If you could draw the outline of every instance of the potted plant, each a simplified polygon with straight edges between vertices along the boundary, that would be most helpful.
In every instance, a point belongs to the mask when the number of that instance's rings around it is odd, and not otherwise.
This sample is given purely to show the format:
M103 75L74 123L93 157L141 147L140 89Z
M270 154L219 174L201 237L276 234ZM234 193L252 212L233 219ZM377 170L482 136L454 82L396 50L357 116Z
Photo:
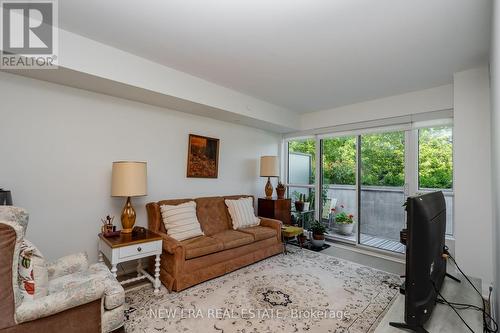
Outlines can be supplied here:
M298 199L295 200L294 204L295 206L296 211L301 212L304 210L304 205L305 195L300 193L299 193L295 193L296 197L297 198L297 194L298 194Z
M276 189L278 199L284 199L285 195L286 189L285 185L280 181L279 181L277 186Z
M353 231L354 220L353 219L353 214L348 214L344 212L341 212L335 216L335 222L337 226L338 230L338 232L344 235L351 235Z
M314 209L314 202L315 196L314 191L310 191L309 195L308 195L307 199L304 203L304 211L309 211L310 209Z
M316 220L311 225L312 237L311 241L313 246L316 247L321 247L324 245L325 239L325 235L324 235L326 230L325 226L323 224Z

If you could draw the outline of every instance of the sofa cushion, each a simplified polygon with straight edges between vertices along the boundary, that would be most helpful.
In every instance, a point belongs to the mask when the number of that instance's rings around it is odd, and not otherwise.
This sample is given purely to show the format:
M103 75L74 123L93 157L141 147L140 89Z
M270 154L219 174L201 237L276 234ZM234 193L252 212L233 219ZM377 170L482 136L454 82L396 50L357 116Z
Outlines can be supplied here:
M250 234L254 237L255 241L258 241L276 237L277 233L275 229L269 227L255 226L254 227L244 228L239 231L244 232Z
M246 198L241 198L236 200L232 200L226 199L225 203L228 209L232 222L233 229L236 230L259 225L260 219L255 216L253 204L253 200L250 196Z
M249 244L254 242L254 237L251 235L243 232L231 230L226 230L213 235L211 237L221 241L223 244L225 250L230 249Z
M195 199L197 206L197 215L203 231L206 236L211 236L215 234L231 228L229 220L226 206L223 197L207 197L205 198L201 198Z
M181 242L185 249L185 258L186 260L203 256L209 254L221 251L224 249L222 241L210 237L204 236L194 238L186 240Z
M160 207L163 220L168 235L176 240L181 241L203 235L197 216L196 204L193 200L185 203L177 205L163 205Z
M151 203L146 205L148 212L148 216L149 218L153 217L155 220L153 225L148 225L151 230L155 231L159 231L167 234L163 221L161 214L161 205L177 205L191 201L194 201L194 199L187 199L180 199L162 200L156 203ZM152 221L147 222L150 224Z

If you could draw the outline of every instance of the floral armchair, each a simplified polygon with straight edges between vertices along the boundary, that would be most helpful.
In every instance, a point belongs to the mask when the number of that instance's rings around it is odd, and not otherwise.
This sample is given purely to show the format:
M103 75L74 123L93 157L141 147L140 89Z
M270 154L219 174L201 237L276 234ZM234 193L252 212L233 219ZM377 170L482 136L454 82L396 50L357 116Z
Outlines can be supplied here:
M0 333L16 332L110 332L121 327L124 322L124 290L104 264L100 263L89 265L86 254L82 253L67 256L42 266L46 270L47 282L43 289L46 294L33 298L27 297L19 273L20 267L24 260L19 260L21 248L25 243L23 241L28 222L28 215L26 211L20 208L9 206L0 206L0 314Z

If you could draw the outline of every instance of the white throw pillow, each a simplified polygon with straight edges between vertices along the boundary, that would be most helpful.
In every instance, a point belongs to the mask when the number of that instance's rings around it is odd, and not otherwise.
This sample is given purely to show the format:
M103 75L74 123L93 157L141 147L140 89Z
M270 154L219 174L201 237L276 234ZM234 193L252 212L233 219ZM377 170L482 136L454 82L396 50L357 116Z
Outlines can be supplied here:
M195 237L205 235L201 229L196 213L196 204L193 200L179 205L164 205L160 206L164 225L169 236L179 241Z
M40 251L30 242L24 239L20 247L18 274L19 289L24 299L29 300L34 300L48 295L48 272L44 258Z
M231 216L234 230L260 225L260 219L255 216L253 205L253 199L250 197L234 200L225 200L225 203Z

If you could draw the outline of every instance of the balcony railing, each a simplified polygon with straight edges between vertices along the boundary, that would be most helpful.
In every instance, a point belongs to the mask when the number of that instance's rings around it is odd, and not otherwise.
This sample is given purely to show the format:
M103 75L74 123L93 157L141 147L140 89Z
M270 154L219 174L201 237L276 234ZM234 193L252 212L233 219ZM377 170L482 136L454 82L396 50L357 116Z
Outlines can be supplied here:
M328 199L336 199L336 203L335 207L338 212L343 211L355 215L355 223L351 234L342 233L341 228L336 224L332 215L327 219L322 217L321 221L326 225L329 236L335 239L352 242L357 242L358 228L360 228L360 244L397 252L404 252L404 246L399 243L399 231L404 228L406 219L403 205L405 197L403 188L370 186L363 186L361 189L361 209L360 214L361 222L358 221L357 193L355 186L345 185L330 185L327 189L326 194ZM447 235L453 234L453 225L453 192L449 191L443 191L445 197L447 208ZM343 209L339 206L344 205Z

